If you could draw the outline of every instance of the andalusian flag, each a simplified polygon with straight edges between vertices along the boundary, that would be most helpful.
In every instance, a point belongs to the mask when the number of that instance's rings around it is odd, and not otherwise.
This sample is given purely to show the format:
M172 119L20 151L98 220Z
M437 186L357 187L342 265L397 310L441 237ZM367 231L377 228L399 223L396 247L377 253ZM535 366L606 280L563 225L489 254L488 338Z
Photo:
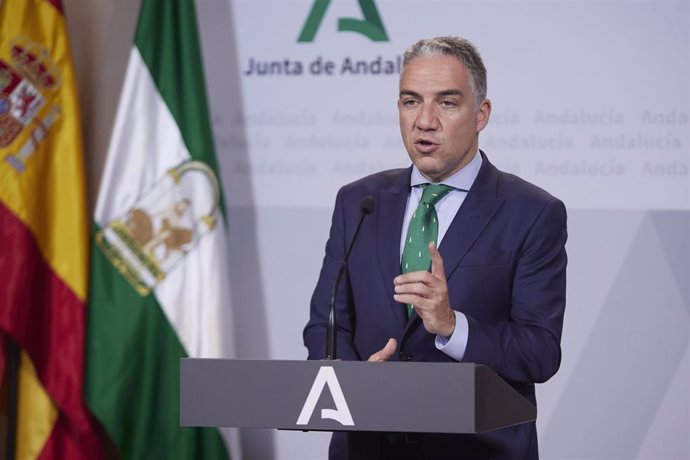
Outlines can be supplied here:
M85 313L88 267L88 228L86 216L80 118L66 24L59 0L3 0L0 9L0 336L8 335L21 346L19 378L17 459L92 459L101 457L93 418L89 415L82 396Z
M226 232L222 194L212 138L193 0L143 0L134 44L129 61L95 213L87 355L86 397L92 410L105 427L123 459L211 459L227 457L227 448L218 429L179 428L179 362L181 357L228 357L233 341L229 307Z

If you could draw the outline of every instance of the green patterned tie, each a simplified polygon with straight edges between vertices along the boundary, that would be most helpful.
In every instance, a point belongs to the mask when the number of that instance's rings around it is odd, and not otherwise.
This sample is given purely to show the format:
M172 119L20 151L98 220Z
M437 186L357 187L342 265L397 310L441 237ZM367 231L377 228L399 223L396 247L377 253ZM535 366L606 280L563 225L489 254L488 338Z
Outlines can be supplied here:
M428 244L433 241L436 245L438 236L438 224L435 204L454 188L446 185L423 184L423 194L418 206L410 221L401 261L401 273L405 273L430 269L431 262L428 250ZM412 304L407 304L408 318L412 313L413 309Z

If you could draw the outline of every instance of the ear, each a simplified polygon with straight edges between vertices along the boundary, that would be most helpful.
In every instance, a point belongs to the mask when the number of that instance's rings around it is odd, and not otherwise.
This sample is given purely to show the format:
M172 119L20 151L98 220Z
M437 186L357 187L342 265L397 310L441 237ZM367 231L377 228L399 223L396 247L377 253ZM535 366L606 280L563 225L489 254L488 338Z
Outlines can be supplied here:
M477 133L483 130L487 125L489 121L491 110L491 101L488 99L484 99L480 105L476 114L477 118Z

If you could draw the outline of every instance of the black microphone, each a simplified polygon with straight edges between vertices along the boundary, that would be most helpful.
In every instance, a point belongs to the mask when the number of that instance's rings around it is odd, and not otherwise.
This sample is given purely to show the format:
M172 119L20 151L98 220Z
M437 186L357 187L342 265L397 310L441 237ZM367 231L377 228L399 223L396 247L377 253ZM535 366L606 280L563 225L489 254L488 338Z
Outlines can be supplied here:
M326 360L336 360L336 336L337 332L336 323L336 310L335 305L338 288L342 277L347 269L347 262L351 251L358 236L362 224L366 216L374 212L376 202L372 196L365 196L360 203L360 218L354 234L347 250L342 264L337 274L331 296L330 301L329 316L327 328L327 349Z

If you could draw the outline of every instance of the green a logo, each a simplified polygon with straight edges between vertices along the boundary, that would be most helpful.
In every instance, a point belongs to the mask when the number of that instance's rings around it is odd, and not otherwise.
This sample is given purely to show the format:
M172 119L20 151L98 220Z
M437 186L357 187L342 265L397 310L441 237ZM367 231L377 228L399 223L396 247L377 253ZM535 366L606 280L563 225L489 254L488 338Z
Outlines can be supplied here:
M347 31L359 33L367 37L373 41L388 41L388 37L376 7L373 0L359 0L359 4L365 19L347 18L340 18L338 22L338 31L342 32ZM316 34L331 0L316 0L303 27L297 42L312 42Z

